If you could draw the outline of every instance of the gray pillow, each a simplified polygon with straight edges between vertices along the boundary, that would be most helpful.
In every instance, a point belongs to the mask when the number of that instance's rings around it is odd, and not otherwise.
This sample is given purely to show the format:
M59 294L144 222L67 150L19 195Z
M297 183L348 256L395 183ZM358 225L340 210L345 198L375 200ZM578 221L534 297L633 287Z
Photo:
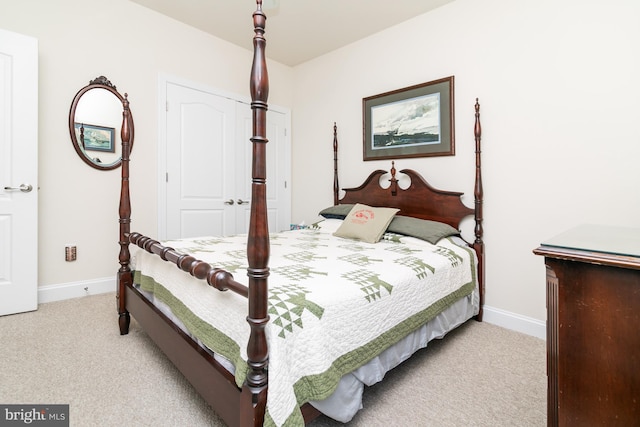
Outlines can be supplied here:
M343 204L339 205L331 206L320 211L319 215L325 217L323 218L344 219L354 206L354 204Z
M447 224L435 221L427 220L397 215L393 218L386 231L413 237L424 240L435 245L441 238L460 235L459 231Z

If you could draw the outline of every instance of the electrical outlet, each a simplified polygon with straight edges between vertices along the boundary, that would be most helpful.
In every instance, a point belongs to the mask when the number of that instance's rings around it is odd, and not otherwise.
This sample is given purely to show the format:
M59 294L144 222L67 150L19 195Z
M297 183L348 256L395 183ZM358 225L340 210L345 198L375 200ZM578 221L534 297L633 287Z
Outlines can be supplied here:
M65 248L65 261L69 262L71 261L75 261L77 258L77 249L75 245L66 245Z

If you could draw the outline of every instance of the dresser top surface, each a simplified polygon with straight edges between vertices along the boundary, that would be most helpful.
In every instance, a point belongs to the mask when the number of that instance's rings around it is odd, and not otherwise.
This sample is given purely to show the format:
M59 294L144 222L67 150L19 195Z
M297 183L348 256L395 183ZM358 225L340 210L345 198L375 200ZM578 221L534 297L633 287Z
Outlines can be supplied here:
M598 252L631 257L640 257L640 228L610 226L602 225L584 224L569 230L545 241L540 244L544 247L551 247L569 249L582 251Z

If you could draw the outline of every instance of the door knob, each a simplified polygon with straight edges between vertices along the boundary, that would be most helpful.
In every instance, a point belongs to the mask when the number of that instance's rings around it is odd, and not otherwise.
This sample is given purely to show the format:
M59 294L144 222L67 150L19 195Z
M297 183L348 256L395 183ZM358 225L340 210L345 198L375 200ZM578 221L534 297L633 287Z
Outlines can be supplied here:
M4 190L11 191L15 191L19 190L26 193L30 192L33 188L32 185L28 184L22 184L18 187L4 187Z
M232 205L234 204L234 200L232 199L230 199L226 201L223 203L227 205Z
M238 199L237 202L237 204L241 205L248 204L251 202L249 201L245 201L241 199Z

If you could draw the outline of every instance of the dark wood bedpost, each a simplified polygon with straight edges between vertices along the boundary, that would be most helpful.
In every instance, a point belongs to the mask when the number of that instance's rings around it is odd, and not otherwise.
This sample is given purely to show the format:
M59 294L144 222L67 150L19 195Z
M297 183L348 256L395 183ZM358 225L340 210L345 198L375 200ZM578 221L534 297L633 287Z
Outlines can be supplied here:
M475 239L473 246L478 256L478 281L480 289L480 308L477 317L478 322L482 320L485 288L484 285L484 253L483 232L482 219L483 221L483 191L481 171L481 135L480 112L480 105L476 97L475 110L475 125L474 129L475 139L476 169L474 194L475 204Z
M268 377L267 373L268 351L265 329L269 319L268 312L268 282L269 270L268 265L270 249L266 199L266 147L268 141L266 137L266 118L268 107L267 103L269 88L265 54L266 41L264 37L266 17L262 11L262 0L257 0L257 10L253 13L254 31L254 54L250 80L251 102L253 125L253 135L251 139L253 147L251 216L249 228L247 253L249 266L247 272L249 280L249 304L247 320L251 329L247 350L249 371L243 389L241 405L241 426L262 426L266 405Z
M333 131L333 143L334 165L334 183L333 187L334 197L334 205L338 205L339 201L339 190L338 167L338 158L337 154L338 150L337 129L336 121L334 122Z
M122 150L121 181L121 191L119 209L119 221L120 225L119 242L120 247L119 258L120 266L117 277L117 306L119 317L119 326L121 335L127 334L129 329L130 319L130 315L126 309L125 292L125 286L132 283L132 274L129 265L130 260L129 243L128 236L130 232L130 226L131 208L129 188L129 159L131 147L131 143L130 110L129 105L128 96L125 92L123 103L123 121L121 131Z

